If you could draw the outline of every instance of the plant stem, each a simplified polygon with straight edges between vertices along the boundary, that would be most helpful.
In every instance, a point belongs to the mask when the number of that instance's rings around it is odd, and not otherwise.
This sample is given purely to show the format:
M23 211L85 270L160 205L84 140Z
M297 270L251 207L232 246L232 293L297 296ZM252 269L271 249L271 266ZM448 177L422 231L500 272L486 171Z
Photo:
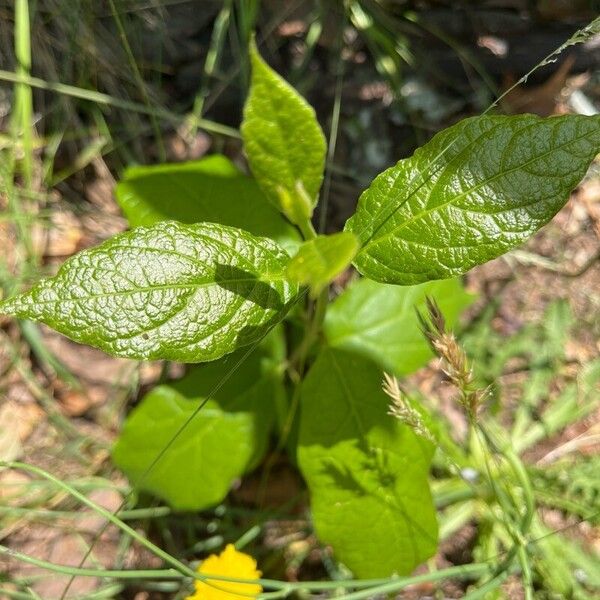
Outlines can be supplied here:
M440 540L444 540L464 526L472 519L476 509L476 504L473 502L464 502L456 507L446 516L440 517L440 525L439 534Z
M297 225L306 241L317 238L317 234L312 224L311 220L307 218L306 220L300 221Z
M535 501L533 489L527 472L522 462L511 449L505 448L503 452L506 459L512 468L521 486L525 503L525 510L521 520L521 534L526 535L530 528L535 512Z
M469 565L452 567L442 570L412 577L400 578L379 586L373 587L346 595L338 596L336 600L360 600L377 595L391 594L412 585L422 583L440 581L452 577L462 577L466 578L484 575L490 571L490 565L483 563L476 563ZM343 582L338 582L338 587L343 587Z
M335 581L312 581L292 583L266 579L252 580L245 580L214 575L206 576L212 580L235 581L246 583L259 583L269 587L279 588L276 592L263 594L263 598L277 598L284 597L297 590L316 591L338 589L346 587L363 588L363 590L338 597L344 600L356 600L374 595L400 590L414 584L438 581L454 577L470 578L483 575L490 572L490 565L483 563L476 563L470 565L453 567L431 573L410 577L383 579ZM80 576L122 579L181 579L186 576L178 569L134 570L109 570L73 567L66 565L59 565L29 556L0 545L0 554L8 555L27 563L58 573ZM199 573L193 573L194 578L200 578Z
M517 553L522 572L522 581L525 593L525 600L533 600L533 586L531 568L525 544L520 544Z
M17 82L15 86L14 111L14 128L21 136L23 147L23 174L26 189L31 189L33 174L33 151L32 118L33 109L31 88L26 82ZM28 77L31 67L30 22L28 0L16 0L15 7L15 55L17 64L16 68L18 76Z
M159 118L178 124L184 121L185 117L171 112L165 109L154 107L148 107L142 104L118 98L99 92L57 82L49 82L39 78L21 75L5 70L0 70L0 80L24 84L36 88L54 92L104 105L149 115L154 115ZM240 139L240 134L236 129L204 119L194 119L192 123L209 132Z
M312 327L314 337L317 337L322 327L325 317L329 300L329 290L327 285L321 292L317 298L315 305L311 327Z
M343 13L343 21L339 29L335 51L338 57L335 69L336 73L336 79L334 99L331 121L331 127L327 149L326 172L324 181L318 230L322 234L325 230L331 186L332 173L331 168L335 155L338 133L341 108L342 87L344 72L343 47L344 43L343 37L345 29L345 13Z
M452 505L461 503L479 496L478 489L471 485L467 485L464 481L457 479L457 485L456 485L449 489L439 490L434 489L434 500L437 510L442 509Z
M296 370L301 377L302 371L308 352L314 342L318 337L325 317L329 300L329 290L327 285L319 295L314 305L313 315L304 337L300 344L296 349L289 361L291 365L299 365ZM305 240L308 241L316 238L317 234L310 220L310 218L297 224L300 229Z
M58 519L71 518L75 519L84 518L89 518L89 514L85 512L77 511L47 510L23 507L0 506L0 515L17 516L25 515L39 519ZM118 517L122 520L136 520L156 518L161 518L170 515L173 511L168 507L162 505L157 507L142 508L120 511Z
M190 117L192 124L190 128L190 134L195 135L197 127L197 120L201 119L203 114L205 101L209 93L209 80L214 74L219 62L219 57L222 51L228 26L231 18L232 6L232 0L225 0L224 4L215 20L212 31L210 44L206 54L200 88L196 95Z
M19 322L22 335L27 342L31 350L43 367L52 371L73 388L77 390L82 390L82 385L77 379L62 362L59 358L54 355L45 345L40 332L35 322L24 320Z
M508 578L510 571L507 569L502 571L480 587L465 595L463 600L477 600L486 596L490 592L496 589Z
M109 0L109 5L120 36L123 47L128 59L137 84L142 96L144 103L149 110L152 108L146 85L141 74L128 40L126 32L121 19L115 5L114 0ZM158 124L156 115L151 112L149 114L159 155L160 162L165 162L166 158L166 151L164 145L160 128Z
M157 556L185 575L195 578L205 579L206 577L200 576L186 565L170 555L138 533L137 531L124 523L117 517L107 510L93 502L84 495L66 483L44 470L29 464L16 461L12 462L7 462L1 461L0 466L17 469L21 469L45 478L64 490L84 504L92 509L130 536Z
M141 570L107 570L101 569L81 568L57 564L27 555L2 545L0 545L0 555L6 555L26 563L54 572L62 574L79 576L100 577L118 579L140 579L144 578L161 579L180 579L184 577L182 573L175 569Z

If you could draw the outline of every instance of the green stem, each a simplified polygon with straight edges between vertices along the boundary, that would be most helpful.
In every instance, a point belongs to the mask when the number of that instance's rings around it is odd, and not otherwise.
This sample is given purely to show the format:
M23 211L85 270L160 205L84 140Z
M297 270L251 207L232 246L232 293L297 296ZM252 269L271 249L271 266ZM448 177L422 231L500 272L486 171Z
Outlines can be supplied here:
M127 525L109 511L98 505L89 499L83 494L51 474L35 466L16 461L12 462L8 462L0 461L0 466L16 469L21 469L47 479L102 516L130 536L157 556L183 574L196 579L206 579L206 576L201 576L196 573L186 565L173 557L145 538L134 529Z
M57 82L49 82L39 78L21 75L8 71L0 70L0 80L24 84L36 88L54 92L104 105L158 117L167 121L179 124L186 118L161 108L150 107L134 102L114 97L97 91L85 89ZM239 139L240 135L236 129L204 119L193 119L194 124L207 131Z
M21 377L33 395L47 412L51 422L56 425L70 437L74 439L81 438L80 433L77 429L58 409L55 401L38 382L37 380L28 368L21 364L21 360L17 350L8 336L0 330L0 341L4 342L4 347L9 350L13 367Z
M313 315L310 323L307 328L305 336L290 358L290 364L296 368L296 372L301 376L303 375L302 370L304 363L305 365L307 355L312 345L319 335L325 316L329 299L329 290L327 285L319 295L315 303ZM300 229L305 240L308 241L317 237L317 234L309 218L304 220L297 224Z
M529 475L523 463L519 457L508 444L498 444L498 436L495 431L487 431L482 429L486 440L490 439L493 445L497 447L510 466L522 491L524 507L518 526L513 526L507 522L507 530L513 539L514 545L504 563L506 570L516 555L522 570L522 577L526 600L533 600L533 581L530 563L527 553L527 538L535 513L535 496ZM520 512L514 500L515 509Z
M462 480L457 480L458 485L457 485L451 489L442 490L438 492L434 491L434 500L437 510L475 498L483 494L479 494L478 489L471 485L467 485Z
M469 565L452 567L432 573L428 573L412 577L400 578L390 581L385 584L345 595L337 596L337 600L360 600L377 595L391 594L412 585L435 582L450 578L470 578L480 576L490 572L490 565L483 563L476 563ZM336 583L338 587L343 587L345 583L340 581Z
M306 241L317 238L317 234L312 224L311 220L308 217L306 220L298 222L297 225Z
M439 518L440 523L439 528L439 536L440 540L444 540L464 526L470 521L472 520L476 509L476 505L473 501L468 501L453 508L448 515L445 514Z
M571 500L570 498L561 496L557 493L537 488L534 491L537 503L540 503L552 508L557 508L561 510L573 513L579 516L585 521L590 520L594 515L594 513L590 513L589 508L586 506Z
M317 298L315 305L315 308L311 325L313 336L318 337L324 321L329 301L329 290L327 285L321 292Z
M201 119L204 109L205 100L209 93L209 79L213 76L218 64L226 37L228 25L231 18L232 6L232 0L225 0L224 4L214 22L211 35L211 39L208 50L206 54L200 88L195 98L191 114L192 122L195 119ZM190 131L191 135L196 135L196 125L192 123Z
M522 535L526 535L530 528L535 512L535 499L533 489L527 472L522 462L514 452L510 448L505 448L503 453L507 461L510 465L518 480L522 489L525 506L525 510L522 517L520 530Z
M109 578L118 579L140 579L144 578L161 579L180 579L184 577L182 573L175 569L143 570L110 570L72 567L67 565L60 565L33 557L22 553L2 545L0 545L0 555L6 555L26 563L57 573L68 575Z
M84 518L88 518L89 514L79 511L46 510L23 507L0 506L0 515L17 516L27 516L33 519L59 519L70 518L75 519ZM154 518L161 518L169 515L173 512L169 507L163 506L154 507L125 510L119 512L119 518L122 520L138 520Z
M455 577L468 578L480 576L490 572L490 565L483 563L476 563L471 565L453 567L431 573L410 577L387 579L334 581L313 581L290 583L265 579L253 580L245 580L209 575L211 580L237 581L241 583L261 584L270 587L279 587L277 592L264 594L260 597L267 598L284 597L293 592L299 590L316 591L338 589L346 587L365 588L361 591L338 597L344 600L355 600L373 595L400 590L415 584L438 581ZM139 570L109 570L74 567L66 565L59 565L29 556L0 545L0 553L53 572L69 575L121 579L181 579L187 576L177 569ZM196 579L200 577L197 573L192 573Z
M508 578L510 571L508 570L504 570L499 573L490 580L478 588L468 593L464 596L464 600L477 600L486 596L490 592L496 589Z
M31 88L26 82L15 83L15 109L14 122L15 130L20 133L23 145L23 172L26 189L31 189L33 174L33 150L32 117L33 109ZM15 7L15 54L17 65L16 69L19 76L28 77L31 67L29 0L16 0Z
M300 403L301 387L309 351L319 335L326 312L329 299L327 286L321 293L316 301L312 319L302 340L289 360L290 369L295 373L293 394L281 432L275 453L271 455L265 466L261 480L259 496L259 505L263 502L266 492L269 478L276 459L276 454L284 448L291 432L295 417ZM310 229L314 232L311 224Z
M123 48L126 54L135 79L147 109L151 110L152 107L146 86L130 46L124 26L115 5L114 0L109 0L111 11L119 33ZM166 162L166 152L163 141L161 132L156 115L150 112L149 115L155 138L158 150L160 162Z
M520 544L518 548L517 555L521 566L523 587L525 592L525 600L534 600L533 589L533 585L531 568L525 544Z

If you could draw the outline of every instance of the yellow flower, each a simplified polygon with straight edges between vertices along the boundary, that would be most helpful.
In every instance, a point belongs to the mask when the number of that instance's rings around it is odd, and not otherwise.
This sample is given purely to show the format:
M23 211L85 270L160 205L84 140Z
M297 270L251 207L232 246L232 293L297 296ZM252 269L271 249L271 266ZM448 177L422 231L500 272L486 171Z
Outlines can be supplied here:
M256 567L256 561L250 556L236 550L232 544L228 544L223 552L218 555L211 555L200 564L197 570L199 574L214 575L243 579L259 579L262 574ZM194 593L186 598L186 600L242 600L249 597L254 597L262 592L262 586L258 584L228 582L223 580L207 579L203 581L196 580Z

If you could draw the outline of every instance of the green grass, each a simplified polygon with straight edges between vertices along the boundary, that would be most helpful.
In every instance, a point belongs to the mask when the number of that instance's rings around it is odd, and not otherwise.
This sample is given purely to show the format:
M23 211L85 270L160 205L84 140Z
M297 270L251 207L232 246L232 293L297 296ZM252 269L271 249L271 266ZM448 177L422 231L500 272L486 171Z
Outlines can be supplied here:
M12 125L13 135L15 139L21 138L23 156L22 160L24 184L27 189L31 188L33 179L33 102L31 89L27 83L23 82L15 86L13 111L12 116ZM16 73L21 77L29 77L31 66L31 47L29 21L29 11L28 0L15 0L15 45Z

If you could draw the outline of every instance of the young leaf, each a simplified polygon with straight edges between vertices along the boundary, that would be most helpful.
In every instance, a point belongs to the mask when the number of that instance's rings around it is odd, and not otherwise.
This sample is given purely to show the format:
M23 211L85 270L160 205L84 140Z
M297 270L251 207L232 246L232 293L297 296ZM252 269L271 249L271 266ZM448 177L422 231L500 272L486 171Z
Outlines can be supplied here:
M220 503L227 494L234 480L252 468L263 457L274 421L276 396L285 393L266 348L262 345L243 360L246 351L239 351L214 363L193 367L185 377L176 383L158 386L148 393L127 418L122 433L113 450L115 464L126 473L133 484L165 500L177 510L202 510ZM172 441L168 449L157 462L160 452ZM226 378L234 368L235 377ZM182 426L189 421L188 425L177 435ZM197 411L208 396L208 401Z
M254 180L241 173L229 159L221 155L212 155L199 161L151 166L138 166L127 169L123 180L116 187L116 197L131 227L149 226L165 220L176 220L184 223L213 222L240 228L253 234L274 239L292 253L297 250L300 238L297 229L288 223L266 198Z
M294 89L264 62L253 43L250 48L252 71L250 92L244 108L244 117L241 128L246 153L250 167L258 183L272 203L292 222L298 224L304 222L310 217L317 202L325 165L326 142L322 131L316 119L314 110Z
M354 235L348 232L343 232L328 236L320 236L304 243L288 264L286 272L289 279L303 285L309 285L314 296L318 295L320 291L349 266L359 248L358 241Z
M302 406L298 454L299 463L310 490L314 526L321 541L332 546L336 557L361 578L388 577L394 573L407 574L435 552L437 543L437 520L428 483L428 471L433 452L432 444L386 413L390 400L382 390L382 372L375 364L361 357L338 350L324 349L310 370L303 384L301 402Z
M274 241L254 236L242 230L215 224L184 225L174 222L163 222L149 228L140 228L116 236L97 247L81 252L65 262L55 277L42 280L26 293L0 303L0 312L45 323L76 341L97 347L112 355L138 359L164 359L185 362L202 362L216 359L258 339L283 316L298 290L296 286L285 280L284 269L289 258Z
M357 213L346 223L346 229L356 234L362 245L354 263L363 275L380 282L407 285L457 276L477 265L499 256L524 241L551 219L565 203L571 190L579 183L600 147L600 118L569 115L544 119L531 115L512 116L486 116L469 118L438 134L410 158L401 161L378 176L360 198Z
M429 282L421 285L404 287L377 283L366 278L355 282L334 301L327 312L324 329L327 340L331 346L351 351L375 361L385 370L400 376L412 373L425 364L434 355L419 325L415 310L425 311L425 300L428 295L436 300L450 326L455 323L461 311L473 301L473 296L466 292L458 279Z

